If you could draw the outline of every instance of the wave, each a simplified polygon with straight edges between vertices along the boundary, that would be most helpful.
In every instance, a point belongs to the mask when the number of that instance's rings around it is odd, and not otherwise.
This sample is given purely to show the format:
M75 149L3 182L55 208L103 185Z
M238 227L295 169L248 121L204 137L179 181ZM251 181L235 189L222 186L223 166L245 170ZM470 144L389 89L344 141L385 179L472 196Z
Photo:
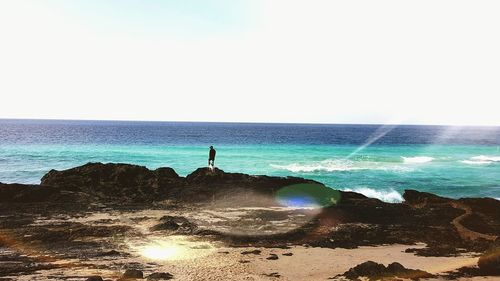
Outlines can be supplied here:
M500 156L492 156L478 155L480 156L475 156L468 159L469 160L464 160L460 161L461 163L473 165L477 165L490 164L496 162L500 162Z
M399 203L404 201L404 200L401 194L395 190L394 189L378 190L366 187L358 187L360 188L348 189L344 189L344 191L351 191L362 194L366 196L371 198L375 198L385 202L392 203Z
M315 163L307 164L294 163L286 165L281 165L271 164L271 167L279 169L286 170L293 172L308 172L327 171L325 172L342 171L358 170L362 169L353 165L352 161L330 160L326 160L319 162Z
M417 156L415 157L402 157L405 164L417 164L430 162L434 160L434 158L433 157L423 156Z
M383 163L377 162L372 162L366 161L360 162L356 162L349 160L325 160L317 162L309 163L295 163L283 165L270 164L271 167L278 169L285 170L296 173L303 172L327 172L342 171L365 170L375 170L398 171L408 171L408 168L397 165L388 165Z

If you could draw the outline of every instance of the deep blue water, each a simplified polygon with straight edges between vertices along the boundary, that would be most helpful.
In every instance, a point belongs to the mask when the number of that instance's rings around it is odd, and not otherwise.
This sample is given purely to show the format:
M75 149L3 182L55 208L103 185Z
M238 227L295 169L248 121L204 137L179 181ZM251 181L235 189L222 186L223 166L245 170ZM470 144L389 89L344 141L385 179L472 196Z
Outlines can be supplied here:
M227 171L286 176L290 175L316 179L334 188L354 190L389 201L398 201L404 189L411 188L453 197L477 196L500 197L500 127L469 127L423 126L268 124L160 122L10 120L0 120L0 182L38 183L41 176L52 168L63 169L83 164L87 162L123 162L144 165L150 168L165 166L173 167L180 175L185 175L197 168L206 165L209 145L215 145L217 152L216 165Z

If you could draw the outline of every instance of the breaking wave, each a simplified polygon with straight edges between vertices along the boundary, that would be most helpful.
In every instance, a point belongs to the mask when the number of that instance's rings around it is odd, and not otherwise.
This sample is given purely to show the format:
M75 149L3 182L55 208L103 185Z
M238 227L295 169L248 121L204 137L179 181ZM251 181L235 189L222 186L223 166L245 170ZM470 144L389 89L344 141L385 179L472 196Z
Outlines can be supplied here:
M496 162L500 162L500 156L492 156L478 155L480 156L475 156L468 159L469 160L464 160L460 161L461 163L473 165L477 165L490 164Z
M286 165L279 165L271 164L271 167L279 169L286 170L293 172L306 172L327 171L325 172L342 171L358 170L362 169L353 165L352 161L330 160L326 160L324 161L307 164L294 163Z
M358 187L360 188L348 189L344 189L344 191L351 191L362 194L366 196L371 198L375 198L385 202L392 203L399 203L405 201L400 193L393 189L380 190L376 190L371 188L363 187Z
M434 158L433 157L423 156L418 156L414 157L402 157L404 163L409 164L417 164L430 162L434 160Z
M270 166L277 169L285 170L296 173L303 172L327 172L342 171L365 170L376 170L399 171L408 171L409 169L405 167L402 167L396 164L392 164L388 165L387 163L373 162L365 161L361 162L357 162L349 160L326 160L322 161L308 163L296 163L288 164L284 165L272 164Z

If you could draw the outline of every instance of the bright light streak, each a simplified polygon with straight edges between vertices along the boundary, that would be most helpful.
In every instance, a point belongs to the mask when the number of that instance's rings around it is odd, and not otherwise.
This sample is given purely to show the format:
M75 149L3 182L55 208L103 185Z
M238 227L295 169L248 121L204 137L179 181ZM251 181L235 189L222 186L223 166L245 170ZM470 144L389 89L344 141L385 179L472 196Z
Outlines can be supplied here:
M352 157L383 137L399 125L384 125L380 127L367 139L365 143L360 146L346 157L345 159L348 159Z

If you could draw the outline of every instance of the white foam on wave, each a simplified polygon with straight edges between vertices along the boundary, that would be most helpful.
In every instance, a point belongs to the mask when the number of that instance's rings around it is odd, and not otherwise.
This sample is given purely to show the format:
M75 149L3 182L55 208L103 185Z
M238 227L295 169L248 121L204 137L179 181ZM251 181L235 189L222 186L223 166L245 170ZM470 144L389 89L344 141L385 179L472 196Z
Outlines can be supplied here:
M496 162L500 162L500 156L492 156L478 155L480 156L475 156L468 159L469 160L464 160L460 161L461 163L473 165L477 165L490 164Z
M425 156L418 156L414 157L402 157L404 163L407 164L416 164L427 163L433 161L434 159L433 157Z
M308 163L296 163L288 164L284 165L272 164L270 166L277 169L285 170L296 173L303 172L327 172L342 171L365 170L375 170L398 171L408 171L408 168L393 164L389 165L376 162L371 162L367 161L361 162L357 162L349 160L326 160L322 161Z
M362 194L366 196L371 198L375 198L385 202L392 203L399 203L404 201L404 200L401 194L395 190L394 189L378 190L366 187L358 187L360 188L350 189L344 189L344 191L351 191Z
M311 172L324 171L329 172L338 171L342 171L359 170L359 167L355 167L351 161L331 160L322 161L308 164L295 163L284 165L280 165L272 164L270 165L274 168L291 171L292 172Z

